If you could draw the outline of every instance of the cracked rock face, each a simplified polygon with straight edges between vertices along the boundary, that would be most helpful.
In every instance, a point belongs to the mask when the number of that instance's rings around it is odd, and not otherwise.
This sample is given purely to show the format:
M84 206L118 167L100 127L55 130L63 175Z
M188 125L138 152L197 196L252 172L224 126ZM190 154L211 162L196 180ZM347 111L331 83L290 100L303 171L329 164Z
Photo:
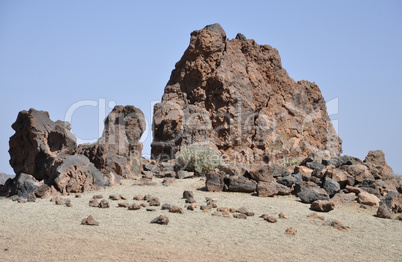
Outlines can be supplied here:
M225 32L219 24L212 24L201 30L192 32L189 46L180 60L176 65L166 86L161 103L156 104L154 108L152 158L174 159L174 155L182 146L196 143L203 144L220 151L228 162L235 162L247 164L263 163L278 164L285 159L302 158L313 152L328 150L332 156L340 155L342 141L337 135L328 115L324 99L317 85L306 81L294 81L282 66L278 50L267 45L259 45L253 40L247 40L245 36L238 34L235 39L227 40Z

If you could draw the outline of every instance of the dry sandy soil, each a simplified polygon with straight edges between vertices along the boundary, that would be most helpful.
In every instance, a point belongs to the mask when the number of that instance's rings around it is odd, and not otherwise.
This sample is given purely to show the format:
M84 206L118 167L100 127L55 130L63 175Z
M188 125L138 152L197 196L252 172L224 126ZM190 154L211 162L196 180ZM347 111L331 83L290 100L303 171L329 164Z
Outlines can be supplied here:
M350 206L339 206L329 213L319 214L328 219L337 219L350 228L347 232L338 230L306 217L312 212L307 205L300 202L293 196L265 198L239 193L214 193L203 191L204 181L198 179L178 180L170 186L132 186L132 181L125 181L120 185L100 191L83 194L81 198L75 198L74 195L66 196L72 200L73 207L58 206L46 199L40 199L33 203L20 204L7 199L0 200L0 261L325 261L402 261L402 221L381 219L374 217L376 208L361 209L357 203ZM205 197L213 197L218 201L218 205L237 208L244 206L255 213L255 217L249 217L245 220L232 218L216 217L199 209L192 211L185 210L183 214L173 214L159 208L154 212L148 212L144 209L133 211L117 207L117 201L111 201L110 209L104 209L89 207L88 202L94 194L102 194L106 199L111 194L121 194L127 197L129 203L138 202L130 199L137 194L149 194L159 197L162 203L184 206L184 201L181 197L184 190L193 190L198 205L205 204ZM274 224L268 223L258 216L267 213L276 217L282 212L288 215L290 219L280 219ZM171 222L167 225L150 224L151 220L161 214L166 214ZM80 225L81 220L89 215L94 216L101 226L86 226ZM285 229L292 226L297 229L296 235L285 235Z

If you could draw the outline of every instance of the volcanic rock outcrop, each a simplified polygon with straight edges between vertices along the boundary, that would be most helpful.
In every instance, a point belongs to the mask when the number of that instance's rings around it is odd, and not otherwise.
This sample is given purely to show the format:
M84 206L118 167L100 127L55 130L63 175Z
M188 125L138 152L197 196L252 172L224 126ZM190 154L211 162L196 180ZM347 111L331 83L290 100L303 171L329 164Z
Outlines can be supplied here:
M228 162L253 163L276 163L284 159L305 157L310 153L328 149L332 157L341 154L341 140L337 135L328 115L325 102L317 85L306 81L294 81L282 66L280 57L277 50L267 45L259 45L253 40L248 40L239 33L235 39L227 40L225 32L219 24L212 24L201 30L192 32L189 46L180 60L176 65L165 88L161 103L156 104L154 108L152 155L155 159L172 159L181 146L197 143L206 145L219 150Z
M77 193L97 189L101 187L111 185L120 179L119 177L129 178L140 174L141 168L141 158L142 144L138 141L145 129L145 121L142 111L132 106L116 106L105 120L105 129L102 136L97 143L81 145L77 150L76 138L70 131L70 123L61 121L53 122L49 117L48 112L32 109L20 112L16 121L12 126L16 133L10 139L10 164L17 176L13 179L8 181L1 189L1 194L7 196L16 194L24 198L30 195L47 195L44 190L53 191L57 190L63 193Z
M133 106L116 106L108 116L105 121L105 128L102 136L97 143L80 145L78 149L78 153L87 156L89 159L101 172L106 174L112 172L124 178L131 178L141 173L142 143L139 141L146 127L144 115L141 110Z

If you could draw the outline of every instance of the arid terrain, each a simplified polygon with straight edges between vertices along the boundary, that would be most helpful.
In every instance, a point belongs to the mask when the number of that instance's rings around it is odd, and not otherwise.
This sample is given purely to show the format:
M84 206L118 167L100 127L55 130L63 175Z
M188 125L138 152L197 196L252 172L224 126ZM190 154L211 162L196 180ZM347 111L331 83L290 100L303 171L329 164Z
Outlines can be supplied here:
M80 199L73 194L65 197L71 199L72 207L57 205L48 199L38 199L32 203L21 203L7 199L0 199L0 260L5 261L210 261L369 261L400 261L402 252L402 221L381 219L374 216L378 208L373 207L359 208L360 204L354 203L348 206L336 206L334 210L328 213L319 213L326 219L337 219L350 230L338 230L324 224L319 220L306 217L313 212L308 204L303 204L295 196L277 196L270 198L258 197L243 193L209 192L204 190L205 181L200 178L178 180L169 186L160 185L162 179L155 179L159 185L155 186L132 186L133 180L123 180L122 184L99 191L84 193ZM245 207L256 214L245 219L218 217L210 215L214 210L207 213L201 211L199 207L194 211L184 210L184 214L174 214L155 206L156 211L148 212L143 208L133 211L116 206L119 201L108 200L110 194L120 194L126 197L128 203L143 202L134 200L132 196L150 194L160 198L160 202L184 207L185 203L182 194L184 190L192 190L199 206L205 204L205 197L216 198L218 207ZM88 203L94 194L100 194L111 203L111 207L106 209L89 207ZM161 214L167 215L171 222L167 225L150 224L150 221ZM81 220L91 215L101 224L98 226L81 226ZM277 217L278 223L269 223L258 216L265 213ZM294 227L298 232L294 235L284 234L287 227ZM277 215L283 211L289 219L279 219Z

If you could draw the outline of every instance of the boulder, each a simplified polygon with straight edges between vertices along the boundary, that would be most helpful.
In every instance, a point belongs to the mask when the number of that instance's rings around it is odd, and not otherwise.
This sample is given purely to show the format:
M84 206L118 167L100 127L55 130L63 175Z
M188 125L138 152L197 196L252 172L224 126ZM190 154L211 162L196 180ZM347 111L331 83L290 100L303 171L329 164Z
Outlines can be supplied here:
M10 180L7 184L10 188L9 196L16 195L23 198L28 198L28 196L36 191L41 185L41 183L32 176L24 173L19 173L21 174L16 175L16 177Z
M341 191L342 192L340 192L336 194L331 198L331 202L335 203L333 204L346 205L351 204L356 200L356 196L355 193L345 193Z
M88 158L82 155L76 155L67 157L59 167L53 173L54 177L52 177L54 181L56 187L60 192L67 193L80 193L89 191L93 190L97 190L105 186L106 183L104 175L98 170L95 168L94 164L90 162Z
M225 183L224 182L224 174L223 176L220 172L212 171L213 172L209 172L206 176L206 183L205 181L206 188L208 191L215 192L220 192L224 190Z
M265 165L263 166L250 171L249 174L252 179L257 181L268 182L272 182L274 177L275 178L279 178L281 177L290 175L290 173L283 168L279 166L275 166Z
M287 176L279 178L276 180L277 182L278 183L288 187L292 187L295 183L295 177L288 175L290 176ZM301 182L300 180L299 182Z
M8 175L4 173L0 173L0 185L4 185L8 179L11 179L15 177L15 175Z
M325 177L322 185L325 190L328 193L329 197L333 197L334 195L340 191L340 187L339 183L335 180L328 177Z
M317 200L317 201L312 202L310 208L315 211L324 212L328 212L334 209L335 208L335 204L333 202L324 200Z
M376 151L369 151L364 161L364 163L368 168L372 175L378 174L381 177L385 177L386 179L389 175L393 174L393 170L387 164L385 160L385 155L383 151L379 150L374 150Z
M328 169L325 174L325 176L334 180L343 188L346 186L348 179L348 174L346 171L336 168L332 168L334 169Z
M190 178L194 177L194 172L185 171L183 170L179 170L177 173L177 178L179 179L183 179Z
M99 204L99 208L109 208L110 207L110 203L107 201L108 200L102 199Z
M379 206L380 199L374 195L369 193L365 191L363 191L358 194L358 199L359 203L364 204L362 205L375 206Z
M317 200L329 200L329 197L327 192L323 189L318 187L319 186L308 184L304 184L300 183L300 191L297 195L301 200L302 202L307 203L311 203Z
M371 174L366 166L362 164L355 164L351 165L345 165L340 168L345 171L352 176L357 183L363 182L365 180L370 180L374 181L375 180L373 175Z
M393 212L398 213L402 213L402 194L398 194L400 195L393 197L392 201L391 202L391 208Z
M247 179L248 178L242 177L231 177L227 179L227 184L226 182L224 183L228 185L227 186L227 191L236 192L241 192L250 193L255 192L257 183L255 181Z
M154 159L174 158L175 153L183 146L198 143L204 143L216 148L228 162L250 165L257 163L279 163L285 158L294 159L303 158L313 151L328 150L330 156L338 156L341 151L341 143L329 118L323 97L317 85L306 81L294 81L282 66L280 57L277 50L267 45L258 45L254 40L238 37L228 41L225 32L219 24L212 24L203 29L192 32L189 46L175 67L165 88L161 102L155 105L153 118L154 136L151 153Z
M64 155L71 155L75 153L77 148L76 139L74 135L70 132L70 125L68 122L58 121L54 122L50 119L48 111L38 111L33 108L28 111L23 111L19 112L17 119L12 125L15 133L9 140L9 144L10 164L17 175L22 173L29 174L39 181L44 180L48 180L52 174L51 173L58 157Z
M105 174L112 172L124 178L131 178L140 175L142 167L141 163L142 159L142 143L139 141L145 129L145 119L141 110L133 106L115 106L112 111L105 120L105 127L101 138L96 143L90 144L83 144L78 147L78 153L87 156L94 165L98 169Z
M279 192L277 188L272 184L274 183L264 182L259 182L257 185L257 192L259 197L272 197L278 194Z
M388 207L384 204L380 204L380 205L377 211L377 217L382 218L390 219L392 218L391 213Z

